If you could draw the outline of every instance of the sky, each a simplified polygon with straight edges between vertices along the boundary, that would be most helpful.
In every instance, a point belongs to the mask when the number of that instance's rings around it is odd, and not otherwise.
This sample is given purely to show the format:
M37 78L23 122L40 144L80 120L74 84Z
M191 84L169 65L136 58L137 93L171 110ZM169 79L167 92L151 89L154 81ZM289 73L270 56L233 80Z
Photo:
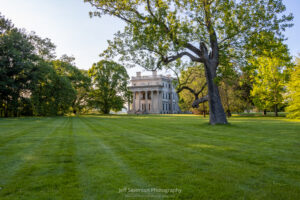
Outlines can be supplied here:
M50 38L52 42L56 45L56 55L59 57L64 54L75 57L77 66L82 69L89 69L94 62L100 61L99 54L107 48L107 40L112 40L114 35L118 30L122 30L125 24L119 19L109 16L105 16L101 18L90 18L88 13L94 9L82 0L0 0L0 13L10 20L19 28L24 28L28 31L33 31L42 38ZM288 44L290 51L293 56L297 56L300 52L300 0L282 0L287 8L287 12L292 12L294 15L294 26L286 31L285 35L288 39L286 43ZM137 68L126 69L131 77L138 71L142 71L142 74L151 74L143 69L136 67Z

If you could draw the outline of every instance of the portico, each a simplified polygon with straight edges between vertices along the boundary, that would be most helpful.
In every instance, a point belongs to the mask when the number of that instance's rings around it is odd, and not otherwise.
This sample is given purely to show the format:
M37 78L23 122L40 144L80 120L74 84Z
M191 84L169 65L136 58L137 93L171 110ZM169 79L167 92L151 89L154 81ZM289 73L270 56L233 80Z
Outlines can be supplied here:
M156 75L156 72L153 72L152 76L141 76L140 71L136 77L132 77L131 81L132 85L128 87L132 93L132 104L128 104L128 113L156 114L179 113L180 111L175 98L173 98L174 94L174 89L171 85L171 78L169 77L160 76Z
M161 108L161 104L159 100L160 98L161 92L162 91L153 89L154 90L142 90L132 91L133 93L133 98L132 105L130 108L133 112L137 112L150 113L156 114L160 113Z

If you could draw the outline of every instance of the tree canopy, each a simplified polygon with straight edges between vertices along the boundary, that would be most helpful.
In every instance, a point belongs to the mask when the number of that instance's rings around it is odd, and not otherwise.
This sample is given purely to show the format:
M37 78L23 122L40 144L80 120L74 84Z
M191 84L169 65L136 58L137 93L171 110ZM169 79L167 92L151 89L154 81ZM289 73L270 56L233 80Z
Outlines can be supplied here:
M97 109L101 112L105 114L109 114L111 110L115 111L119 111L125 106L123 106L128 96L129 91L127 90L127 86L129 77L125 68L121 65L111 61L103 60L97 63L96 63L89 69L88 73L92 81L93 89L90 94L90 103L93 108Z
M291 70L291 76L290 80L288 84L288 89L289 107L288 105L287 110L289 113L287 117L300 119L300 58L296 58L296 64L295 68Z
M15 28L12 22L0 14L0 116L10 116L33 115L43 116L48 115L62 115L76 110L80 111L87 99L83 100L87 95L90 82L89 77L81 71L72 63L74 59L65 55L60 59L56 59L55 52L55 45L47 38L42 38L33 33L28 33L23 29Z
M237 63L241 64L254 54L262 54L264 49L273 49L272 45L268 43L268 38L274 38L282 41L284 37L282 33L286 28L291 26L290 22L293 17L291 14L285 14L285 7L281 0L192 0L161 0L157 1L143 0L114 0L110 1L102 0L84 0L97 8L97 11L89 13L93 16L112 15L126 22L126 28L121 32L116 33L114 40L109 42L109 47L102 55L116 56L120 56L120 60L130 65L139 65L147 69L154 69L177 62L184 62L183 57L188 57L192 62L203 63L208 86L208 90L210 111L210 124L222 123L227 123L219 94L218 88L214 81L218 74L218 65L226 66L230 63ZM257 51L250 51L255 48Z

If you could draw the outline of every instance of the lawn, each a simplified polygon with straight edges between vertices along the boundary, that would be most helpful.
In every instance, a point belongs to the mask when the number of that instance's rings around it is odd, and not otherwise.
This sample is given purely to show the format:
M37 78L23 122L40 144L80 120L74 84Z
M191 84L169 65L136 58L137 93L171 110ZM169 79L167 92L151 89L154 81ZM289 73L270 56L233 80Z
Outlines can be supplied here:
M197 199L300 199L300 122L287 120L283 118L261 117L234 117L230 119L230 125L209 126L208 120L198 116L186 115L135 116L119 115L102 116L97 114L78 117L0 119L0 200L32 199L101 199Z

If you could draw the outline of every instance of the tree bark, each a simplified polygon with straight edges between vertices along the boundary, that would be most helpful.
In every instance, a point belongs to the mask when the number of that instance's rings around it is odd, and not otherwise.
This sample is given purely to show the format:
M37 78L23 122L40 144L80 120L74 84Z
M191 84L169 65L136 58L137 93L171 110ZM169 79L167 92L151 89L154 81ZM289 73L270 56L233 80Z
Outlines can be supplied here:
M4 111L4 117L7 118L8 116L8 111L7 107Z
M279 105L275 104L274 113L275 111L275 117L278 117L278 106Z
M227 116L228 118L232 116L230 109L227 109L226 114L227 112Z
M217 124L226 124L228 123L224 109L222 105L217 84L214 81L214 80L216 76L216 70L217 64L212 63L210 62L206 62L208 63L204 63L205 68L206 78L208 86L208 92L209 110L210 124L214 125Z
M264 109L263 114L265 117L267 115L267 111L268 110Z
M104 108L103 113L104 114L109 114L110 112L110 108Z

